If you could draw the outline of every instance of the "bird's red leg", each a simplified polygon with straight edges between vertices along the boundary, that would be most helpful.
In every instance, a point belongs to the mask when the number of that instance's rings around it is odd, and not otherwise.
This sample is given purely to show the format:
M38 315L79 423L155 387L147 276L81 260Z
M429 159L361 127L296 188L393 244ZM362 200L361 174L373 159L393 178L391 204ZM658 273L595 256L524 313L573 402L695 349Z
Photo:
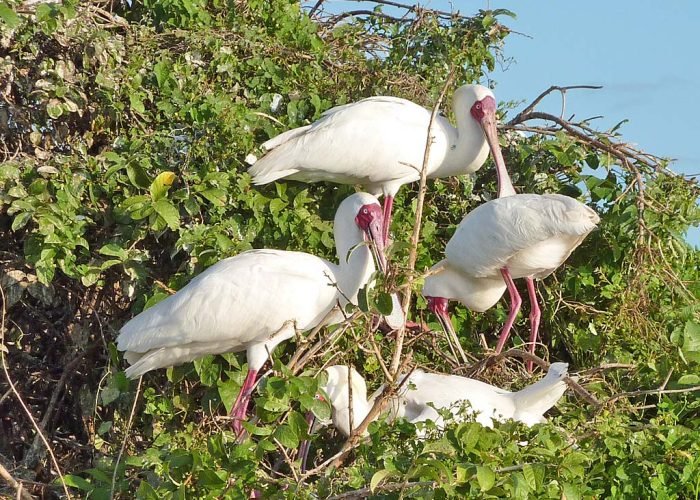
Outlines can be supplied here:
M534 355L536 342L538 337L538 331L541 315L541 311L538 302L536 291L536 286L532 277L527 277L526 280L530 303L531 304L530 319L531 332L529 340L529 352ZM527 365L528 372L532 372L533 366L533 362L528 360Z
M387 194L384 199L383 214L383 236L385 245L388 245L389 231L390 227L392 210L393 204L393 197Z
M519 294L511 276L507 268L501 269L501 273L505 282L506 283L510 298L510 311L508 317L498 341L495 353L499 354L502 350L506 342L510 335L510 331L521 306L522 300Z
M232 425L234 433L238 436L243 430L241 422L246 419L247 413L247 408L252 391L255 386L258 370L249 370L244 381L237 398L231 410L230 415L232 418Z

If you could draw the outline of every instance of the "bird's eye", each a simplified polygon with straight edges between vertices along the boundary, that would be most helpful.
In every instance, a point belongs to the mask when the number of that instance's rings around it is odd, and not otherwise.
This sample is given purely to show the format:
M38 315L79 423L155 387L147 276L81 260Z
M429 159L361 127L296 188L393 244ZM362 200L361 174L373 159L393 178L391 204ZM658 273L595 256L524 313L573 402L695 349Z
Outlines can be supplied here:
M367 213L368 215L368 209L366 208L365 207L362 211L362 213L366 215Z
M479 103L477 103L476 106L475 106L477 110L480 110L481 108L481 104Z

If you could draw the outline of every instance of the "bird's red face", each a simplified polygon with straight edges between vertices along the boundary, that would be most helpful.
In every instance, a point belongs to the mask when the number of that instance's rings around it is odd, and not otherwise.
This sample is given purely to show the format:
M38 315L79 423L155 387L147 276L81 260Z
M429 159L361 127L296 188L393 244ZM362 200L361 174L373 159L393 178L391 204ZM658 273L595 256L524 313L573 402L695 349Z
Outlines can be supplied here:
M383 213L381 207L377 204L368 204L362 206L356 216L355 220L359 228L364 232L366 240L372 243L372 247L377 264L382 272L386 272L386 263L385 248L383 234Z
M429 310L439 317L445 317L448 313L448 299L441 297L435 297L429 296L424 298L426 298Z
M472 106L470 112L473 118L482 125L485 117L489 115L495 117L496 107L496 102L494 98L490 96L486 96L481 100L475 102Z

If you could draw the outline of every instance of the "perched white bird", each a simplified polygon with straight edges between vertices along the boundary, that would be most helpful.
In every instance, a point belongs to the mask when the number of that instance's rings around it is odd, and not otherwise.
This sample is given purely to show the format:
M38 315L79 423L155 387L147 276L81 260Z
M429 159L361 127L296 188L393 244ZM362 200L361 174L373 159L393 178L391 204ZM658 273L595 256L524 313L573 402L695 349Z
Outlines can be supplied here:
M125 353L125 358L131 365L126 371L127 377L136 378L150 370L177 365L210 354L246 351L249 371L231 412L236 432L241 430L240 421L245 419L247 406L260 369L278 344L294 336L295 331L308 331L325 319L327 324L342 321L342 312L328 314L337 305L344 306L349 301L356 304L358 290L368 282L375 271L372 250L382 270L385 266L382 210L376 198L368 193L355 193L340 204L335 217L334 232L339 265L306 253L276 250L251 250L221 261L204 271L178 292L141 313L123 326L117 339L117 348Z
M458 300L473 311L482 312L493 306L508 288L511 301L510 311L496 347L496 353L500 353L508 337L522 300L513 282L513 278L525 278L531 304L529 350L534 353L540 316L534 280L548 276L566 260L571 253L596 226L600 219L595 211L571 197L555 194L540 195L532 194L513 194L487 202L467 214L446 246L444 259L430 269L435 272L426 278L422 292L427 299L430 310L437 315L449 335L458 343L447 309L449 299Z
M476 421L487 427L492 427L494 421L516 420L529 426L546 421L543 414L557 403L566 390L565 377L569 366L565 363L553 363L545 377L517 392L511 392L480 381L455 375L448 375L414 370L402 384L399 394L390 399L387 411L390 419L403 418L413 423L432 420L440 427L442 419L436 409L450 409L457 420L464 417L460 403L468 402ZM378 390L368 399L366 384L363 378L354 368L349 372L347 366L337 365L327 368L328 380L323 388L331 402L333 424L345 437L364 420L383 387ZM352 391L352 422L350 422L350 386Z
M384 205L385 234L388 238L393 199L401 185L419 180L424 154L431 111L405 99L385 96L377 96L333 108L325 112L321 118L310 125L289 130L263 143L262 147L268 154L255 162L249 171L255 184L265 184L284 178L308 182L327 181L345 184L360 184L372 194L385 196ZM465 85L454 91L453 108L458 128L453 127L445 117L437 116L432 129L434 138L431 145L427 173L428 178L438 178L471 173L479 169L486 160L490 148L497 165L504 169L496 128L496 103L493 93L487 88L480 85Z

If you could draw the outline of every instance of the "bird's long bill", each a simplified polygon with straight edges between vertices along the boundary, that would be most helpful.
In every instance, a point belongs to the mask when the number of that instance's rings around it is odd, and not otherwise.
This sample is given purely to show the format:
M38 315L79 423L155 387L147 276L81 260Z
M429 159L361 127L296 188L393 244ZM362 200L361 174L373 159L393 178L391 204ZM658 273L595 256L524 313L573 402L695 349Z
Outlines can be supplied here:
M451 340L455 345L455 347L459 353L459 355L462 359L461 361L466 364L468 361L465 353L462 347L458 336L452 324L451 319L448 312L442 314L437 312L436 315L443 328L445 332ZM458 359L457 362L461 362Z
M505 162L503 157L498 139L497 122L495 111L486 114L481 121L481 125L483 130L497 169L499 180L502 175L507 172Z
M387 268L387 261L385 251L385 245L383 229L384 220L375 217L369 224L365 232L367 237L372 244L371 247L376 262L381 272L386 274Z
M306 472L306 464L310 447L310 442L308 439L301 442L299 449L299 454L301 470L302 473ZM313 412L309 411L306 415L306 421L308 425L308 433L311 434L315 431L314 426L315 428L316 418Z

